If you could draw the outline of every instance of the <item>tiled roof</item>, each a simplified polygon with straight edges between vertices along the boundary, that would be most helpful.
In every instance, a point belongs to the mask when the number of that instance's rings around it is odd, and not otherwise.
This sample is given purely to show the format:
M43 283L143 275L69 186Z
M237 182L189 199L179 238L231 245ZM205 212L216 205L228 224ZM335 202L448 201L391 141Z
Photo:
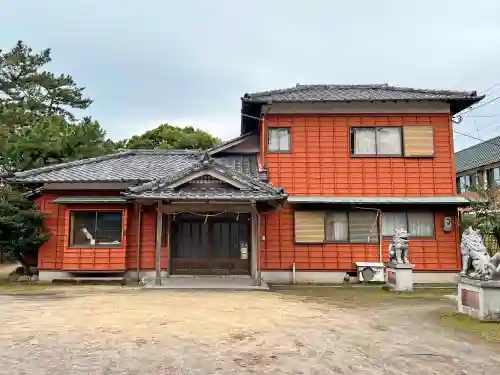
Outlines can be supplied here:
M10 181L20 183L80 182L127 182L131 181L144 182L167 176L176 173L197 162L202 154L198 151L168 150L153 149L155 150L128 150L100 157L59 164L16 173ZM242 173L259 178L256 155L225 155L217 158L221 163Z
M176 199L216 199L229 200L233 199L258 200L281 199L286 197L281 189L276 189L254 177L227 166L212 158L206 153L200 160L178 172L169 176L157 179L139 186L129 188L124 195L128 197L135 198ZM212 171L242 187L237 188L226 183L220 186L203 186L189 185L172 186L173 183L198 172L205 172Z
M500 162L500 136L488 140L480 143L455 153L455 164L457 173L472 169L474 169L494 163Z
M249 102L297 102L320 101L372 101L395 100L442 100L450 102L457 102L458 108L453 112L457 112L481 100L484 96L477 96L476 91L458 91L438 90L420 89L390 86L387 84L365 85L298 85L296 87L245 94L243 100Z

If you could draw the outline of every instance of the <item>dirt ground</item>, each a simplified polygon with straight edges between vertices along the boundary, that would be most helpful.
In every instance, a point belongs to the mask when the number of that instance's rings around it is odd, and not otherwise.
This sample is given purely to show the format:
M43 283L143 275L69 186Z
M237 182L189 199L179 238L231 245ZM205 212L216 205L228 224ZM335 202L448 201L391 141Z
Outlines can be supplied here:
M396 374L500 374L500 346L457 334L442 326L432 317L435 312L451 304L450 300L438 299L430 301L406 299L376 301L365 292L349 291L357 296L350 304L341 297L329 296L330 300L309 293L283 292L234 292L143 290L115 287L67 287L48 289L37 294L0 295L0 374L71 375L112 374Z

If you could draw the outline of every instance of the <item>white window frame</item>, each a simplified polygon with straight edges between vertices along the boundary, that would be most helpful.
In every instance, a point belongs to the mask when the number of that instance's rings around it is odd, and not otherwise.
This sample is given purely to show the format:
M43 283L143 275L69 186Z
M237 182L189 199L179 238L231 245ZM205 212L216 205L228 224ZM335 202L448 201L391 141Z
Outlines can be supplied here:
M271 153L286 153L291 151L291 131L290 127L268 127L268 140L267 151ZM278 142L277 146L271 145L271 141L273 132L278 138L277 142ZM284 133L281 132L286 132L286 136Z
M426 211L406 211L408 212L400 211L390 211L386 212L382 212L382 237L393 237L393 229L404 229L408 231L410 238L430 238L434 239L436 230L435 223L435 216L434 212ZM423 214L428 215L433 218L431 220L432 226L432 234L420 236L416 235L412 235L410 231L411 223L410 224L412 214L414 215ZM402 228L393 228L390 234L384 227L384 218L392 214L393 215L398 215L405 214L405 226Z
M357 156L380 157L403 157L403 132L402 127L398 126L352 126L351 129L351 156ZM384 130L389 130L393 132L397 132L399 136L397 152L385 153L381 153L380 150L381 147L380 136ZM359 131L366 131L373 132L375 145L373 146L374 152L356 152L356 133Z

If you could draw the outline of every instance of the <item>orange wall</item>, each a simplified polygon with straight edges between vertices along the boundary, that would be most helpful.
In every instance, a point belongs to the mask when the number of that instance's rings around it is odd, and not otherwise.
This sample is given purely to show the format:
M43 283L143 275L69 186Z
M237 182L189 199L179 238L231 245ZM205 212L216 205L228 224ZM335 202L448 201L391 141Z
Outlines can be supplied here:
M291 127L291 153L266 153L264 162L273 185L284 188L287 193L294 195L359 196L436 196L456 195L454 157L450 114L434 114L430 115L370 115L366 116L354 115L271 115L265 118L264 135L265 141L263 147L267 147L267 127ZM400 158L350 157L350 126L366 126L394 126L431 125L434 129L435 156L431 158Z
M293 208L289 204L280 210L263 215L261 221L261 235L265 235L265 240L261 240L261 269L266 270L291 270L294 261L298 270L340 270L345 271L354 270L354 262L379 262L379 244L357 244L333 243L308 245L306 244L294 244L293 217ZM435 239L410 239L409 246L409 256L417 271L456 271L460 269L461 262L458 244L458 227L452 232L443 232L442 225L444 216L456 216L456 211L450 211L435 212ZM388 261L388 249L391 239L384 238L382 249L383 255L383 261Z
M456 195L453 141L450 114L425 115L270 115L265 118L263 151L267 151L267 128L272 127L291 127L291 153L265 153L264 162L273 186L282 187L289 195L336 196L447 196ZM268 214L261 222L261 230L267 240L261 241L261 267L269 270L290 269L295 261L298 270L354 270L354 261L379 261L379 244L347 244L301 245L294 244L293 224L293 208L289 206L281 210ZM431 125L434 129L434 144L435 154L433 158L402 158L350 157L350 126L366 126L396 126ZM448 233L442 232L442 220L445 215L457 218L456 210L452 209L447 212L435 212L436 239L410 240L409 255L417 270L428 270L455 271L460 269L458 242L458 230ZM390 239L383 241L383 256L386 261Z
M90 205L86 204L74 205L65 205L52 203L54 199L64 196L74 196L75 192L67 191L47 191L35 200L40 207L41 212L48 214L45 219L48 231L53 236L39 249L38 266L40 270L93 271L110 271L133 270L137 268L138 212L138 207L134 204L123 205L115 204L108 204ZM89 209L108 209L113 210L124 209L124 241L121 247L115 248L78 248L68 247L69 221L69 212L72 208L76 210ZM145 207L142 214L141 233L140 268L144 270L155 268L156 214L154 207ZM119 196L119 191L86 191L80 195L89 196ZM163 250L162 268L167 268L167 251L166 246L167 238L165 235Z

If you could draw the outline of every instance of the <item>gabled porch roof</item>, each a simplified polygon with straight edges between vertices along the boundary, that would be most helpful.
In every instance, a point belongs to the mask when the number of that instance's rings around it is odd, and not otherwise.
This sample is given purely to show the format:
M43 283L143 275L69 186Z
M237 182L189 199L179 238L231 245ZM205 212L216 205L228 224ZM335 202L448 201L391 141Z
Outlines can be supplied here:
M209 153L205 153L202 159L174 174L154 180L136 187L131 187L123 195L128 198L141 199L186 200L257 201L283 200L287 197L282 189L274 188L258 179L230 168L212 158ZM204 177L209 179L205 181L196 180Z

